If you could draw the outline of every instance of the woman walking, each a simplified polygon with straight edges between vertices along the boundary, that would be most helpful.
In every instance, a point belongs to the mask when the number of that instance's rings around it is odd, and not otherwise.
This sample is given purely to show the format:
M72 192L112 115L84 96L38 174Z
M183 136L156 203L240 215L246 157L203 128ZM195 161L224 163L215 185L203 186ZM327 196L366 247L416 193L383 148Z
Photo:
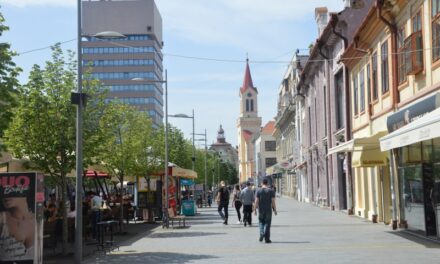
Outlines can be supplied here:
M238 220L237 224L240 224L241 222L241 215L240 210L242 206L242 203L240 199L240 188L238 184L234 186L236 187L235 188L233 194L233 200L232 205L236 207L235 208L237 212Z

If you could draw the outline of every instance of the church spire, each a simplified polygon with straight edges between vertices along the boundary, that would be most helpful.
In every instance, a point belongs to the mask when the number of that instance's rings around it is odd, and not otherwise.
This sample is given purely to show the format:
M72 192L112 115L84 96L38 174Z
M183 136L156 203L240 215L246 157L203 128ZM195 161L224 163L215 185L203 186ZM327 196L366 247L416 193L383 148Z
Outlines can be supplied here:
M249 64L249 60L247 57L246 62L245 74L244 77L243 84L240 90L242 94L247 88L250 88L256 90L256 89L253 85L253 83L250 71Z

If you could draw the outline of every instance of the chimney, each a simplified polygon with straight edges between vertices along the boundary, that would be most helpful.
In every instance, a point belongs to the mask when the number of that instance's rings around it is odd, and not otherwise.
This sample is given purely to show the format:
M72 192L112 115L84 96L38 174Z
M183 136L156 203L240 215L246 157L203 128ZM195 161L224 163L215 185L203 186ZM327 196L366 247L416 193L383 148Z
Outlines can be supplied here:
M328 11L327 7L319 7L315 8L315 19L317 24L318 30L318 38L320 37L323 31L327 25L328 23Z

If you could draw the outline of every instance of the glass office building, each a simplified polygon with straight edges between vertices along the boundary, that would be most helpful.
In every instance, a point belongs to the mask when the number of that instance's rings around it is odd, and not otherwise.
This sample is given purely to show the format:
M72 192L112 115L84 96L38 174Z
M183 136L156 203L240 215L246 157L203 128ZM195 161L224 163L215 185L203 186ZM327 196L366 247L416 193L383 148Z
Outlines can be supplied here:
M162 55L161 50L163 46L162 35L162 19L154 0L83 0L82 37L83 72L90 72L91 77L100 80L109 91L108 100L118 100L134 106L141 111L149 114L153 122L157 126L162 124L164 103L163 102L163 91L162 84L154 81L161 81L163 76ZM101 39L94 36L107 31L118 32L126 37L118 39Z

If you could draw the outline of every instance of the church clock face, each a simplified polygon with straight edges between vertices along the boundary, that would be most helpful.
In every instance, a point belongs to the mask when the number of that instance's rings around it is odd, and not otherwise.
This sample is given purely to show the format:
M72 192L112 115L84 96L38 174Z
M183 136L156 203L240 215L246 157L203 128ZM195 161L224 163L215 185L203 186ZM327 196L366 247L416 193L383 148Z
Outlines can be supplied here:
M247 97L252 97L252 95L249 91L247 94Z

